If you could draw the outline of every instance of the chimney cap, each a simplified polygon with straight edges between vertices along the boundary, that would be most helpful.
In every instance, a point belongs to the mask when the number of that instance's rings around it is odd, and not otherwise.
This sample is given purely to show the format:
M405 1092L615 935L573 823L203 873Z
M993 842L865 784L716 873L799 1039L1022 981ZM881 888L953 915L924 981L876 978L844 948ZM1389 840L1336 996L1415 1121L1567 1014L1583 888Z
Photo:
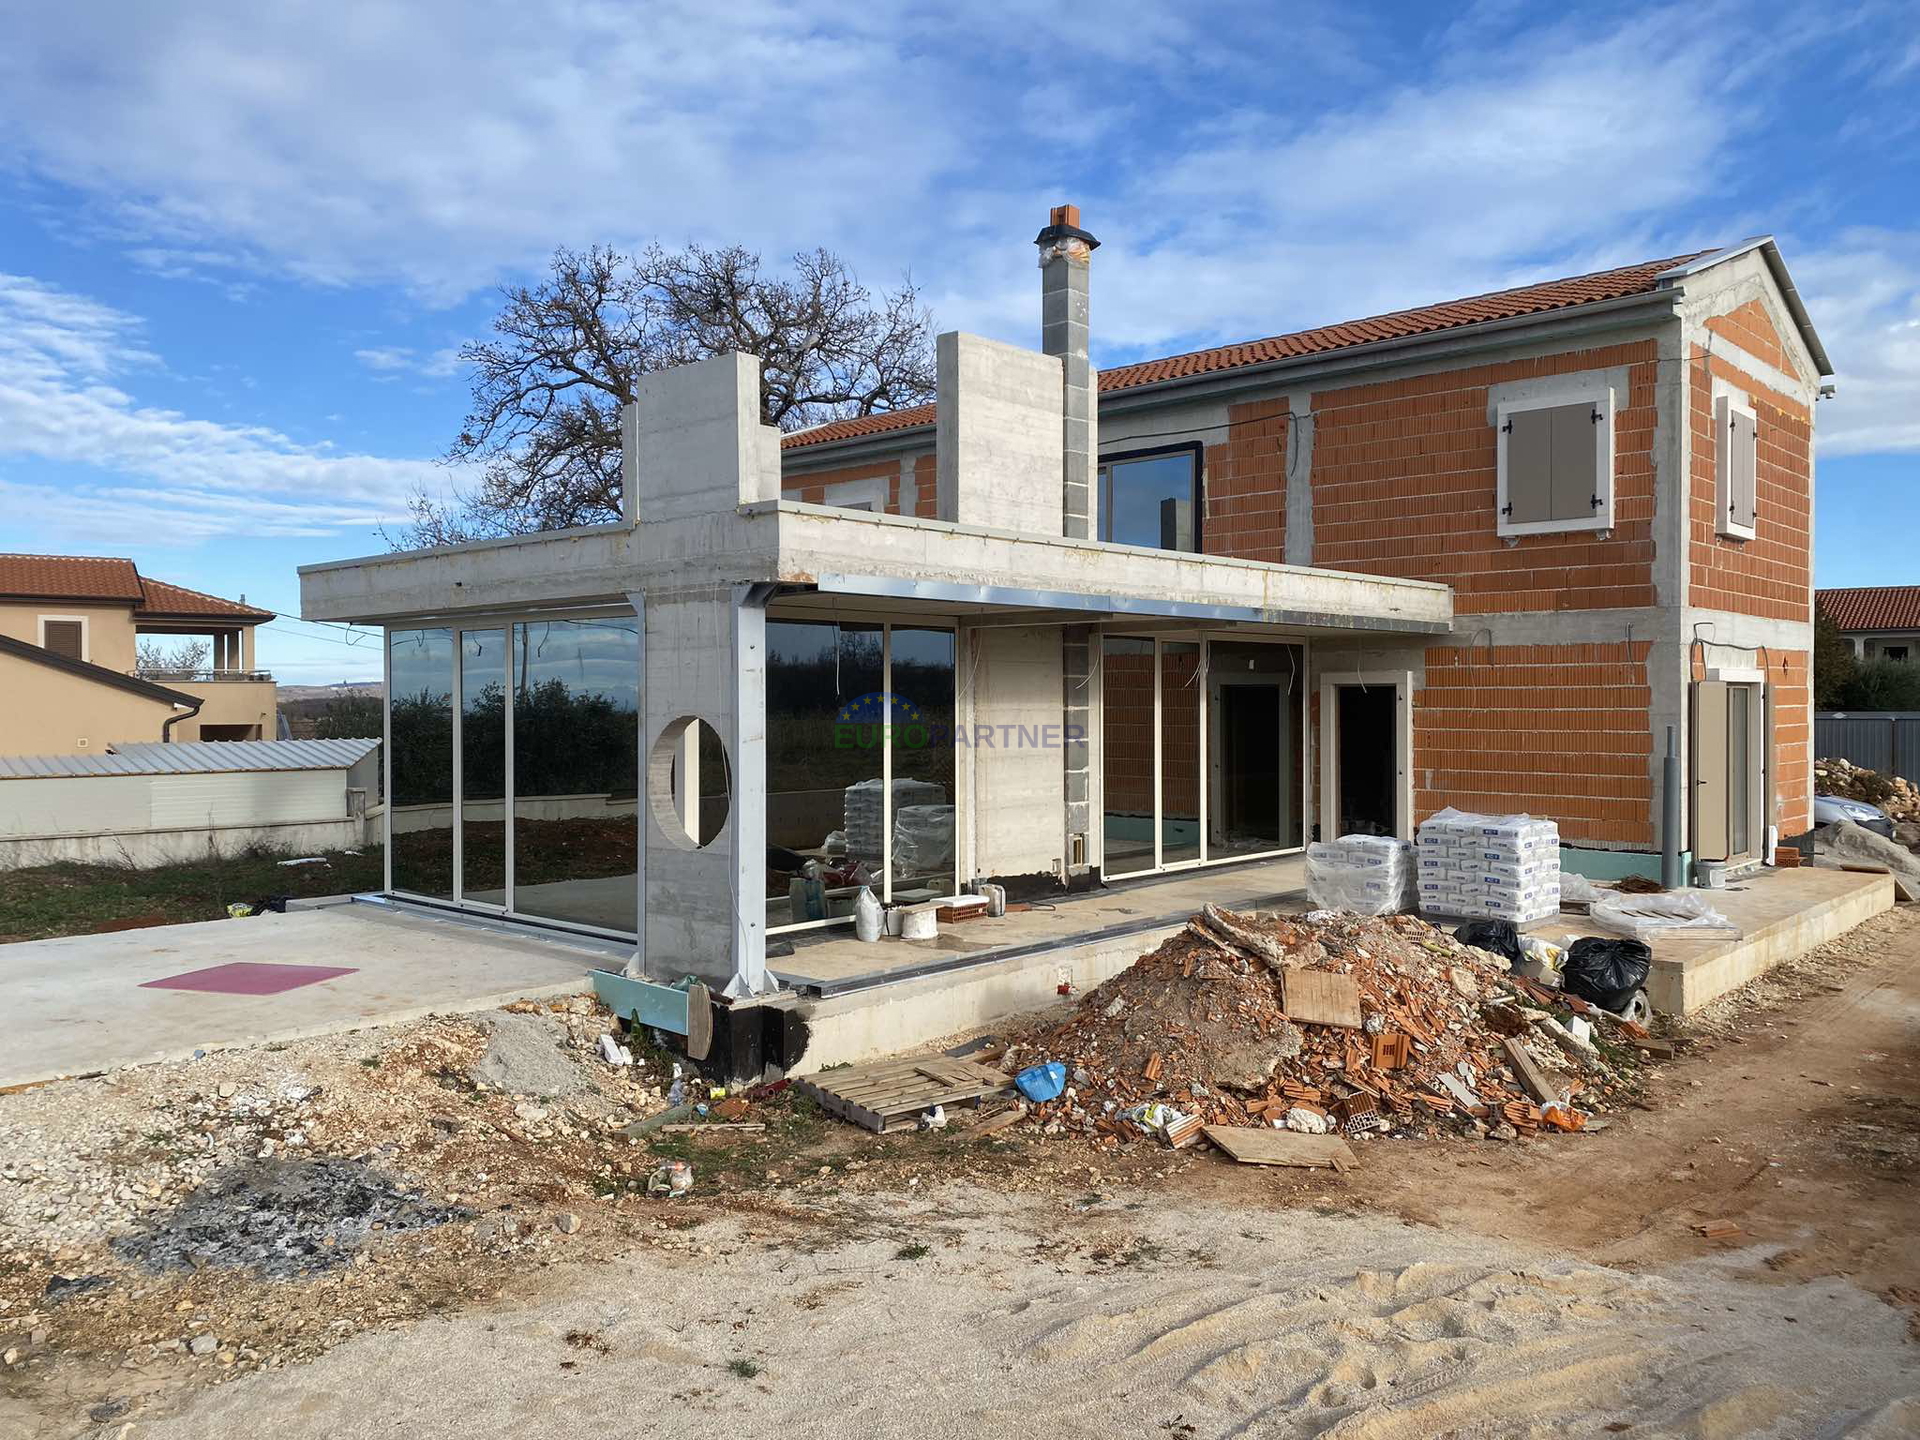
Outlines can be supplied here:
M1092 234L1081 228L1079 208L1071 203L1053 206L1050 212L1050 223L1038 233L1034 242L1037 246L1048 247L1056 245L1065 240L1077 240L1083 242L1089 251L1098 247L1100 243Z

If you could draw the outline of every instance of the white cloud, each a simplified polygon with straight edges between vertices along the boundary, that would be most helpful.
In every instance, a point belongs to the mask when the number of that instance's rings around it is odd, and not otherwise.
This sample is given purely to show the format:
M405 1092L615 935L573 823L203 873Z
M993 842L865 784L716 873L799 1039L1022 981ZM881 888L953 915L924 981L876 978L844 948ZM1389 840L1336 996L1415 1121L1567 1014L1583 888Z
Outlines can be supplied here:
M359 349L354 352L354 359L381 379L392 379L408 373L427 378L442 379L458 374L462 367L459 348L449 346L422 353L408 347L376 347Z
M1819 407L1816 432L1823 455L1920 450L1920 231L1858 230L1846 232L1827 248L1787 258L1836 371L1837 396Z
M0 489L9 519L105 543L191 542L220 535L319 535L369 526L404 515L404 498L416 486L442 487L446 471L432 462L335 453L330 445L303 445L268 427L229 424L141 403L122 384L162 363L147 347L139 319L90 299L27 277L0 275ZM74 468L51 480L19 480L13 461Z

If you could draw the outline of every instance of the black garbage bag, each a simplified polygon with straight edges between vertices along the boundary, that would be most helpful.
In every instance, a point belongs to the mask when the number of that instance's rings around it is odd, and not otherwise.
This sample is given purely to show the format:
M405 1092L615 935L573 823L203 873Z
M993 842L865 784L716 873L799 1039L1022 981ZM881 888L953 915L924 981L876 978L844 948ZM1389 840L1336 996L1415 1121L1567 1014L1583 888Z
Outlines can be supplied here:
M1651 951L1646 944L1632 939L1587 937L1575 941L1569 948L1562 966L1562 987L1566 992L1611 1011L1621 1011L1630 1001L1635 991L1643 987L1650 971Z
M1516 927L1509 921L1477 920L1460 925L1454 933L1454 938L1460 942L1504 957L1513 965L1518 965L1523 957Z

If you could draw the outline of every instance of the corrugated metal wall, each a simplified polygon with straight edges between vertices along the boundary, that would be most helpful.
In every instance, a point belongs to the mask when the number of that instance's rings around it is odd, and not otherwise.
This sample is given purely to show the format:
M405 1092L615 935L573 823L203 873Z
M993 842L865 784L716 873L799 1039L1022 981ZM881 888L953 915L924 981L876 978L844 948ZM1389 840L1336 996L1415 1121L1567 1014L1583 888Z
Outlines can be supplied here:
M1816 755L1821 758L1843 758L1870 769L1920 782L1920 712L1828 712L1816 714Z
M0 783L0 837L130 833L208 827L218 828L332 821L346 818L346 770L317 770L166 775L81 776L11 779Z

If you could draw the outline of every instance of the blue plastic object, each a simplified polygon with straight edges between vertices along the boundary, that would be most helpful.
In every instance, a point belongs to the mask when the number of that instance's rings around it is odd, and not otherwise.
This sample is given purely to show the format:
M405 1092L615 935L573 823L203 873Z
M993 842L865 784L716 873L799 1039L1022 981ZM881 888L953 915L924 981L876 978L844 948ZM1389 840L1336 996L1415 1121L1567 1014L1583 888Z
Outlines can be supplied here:
M1045 1062L1022 1071L1015 1078L1016 1088L1030 1101L1037 1104L1049 1101L1059 1096L1064 1091L1067 1071L1061 1062Z

